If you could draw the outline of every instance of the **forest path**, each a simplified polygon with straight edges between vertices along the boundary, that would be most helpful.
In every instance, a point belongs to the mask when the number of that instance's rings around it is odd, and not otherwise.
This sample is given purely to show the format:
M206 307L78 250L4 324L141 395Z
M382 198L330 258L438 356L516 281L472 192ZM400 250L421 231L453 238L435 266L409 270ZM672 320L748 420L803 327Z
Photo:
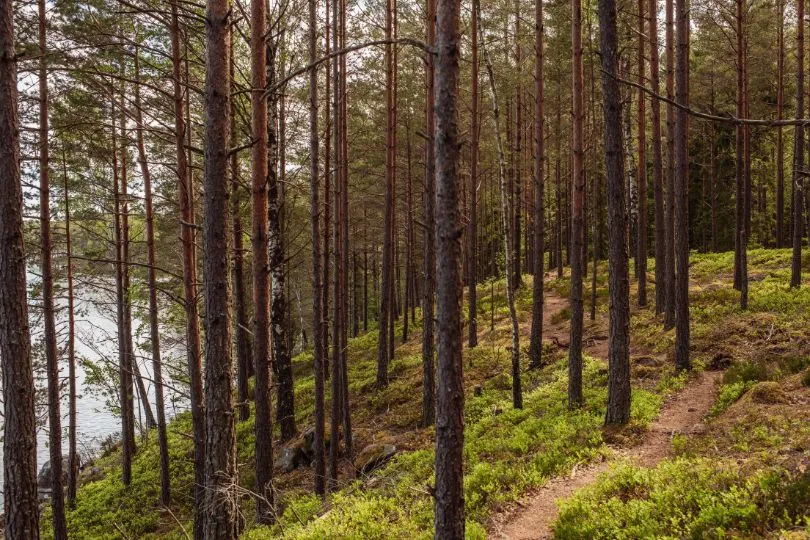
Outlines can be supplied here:
M690 434L698 433L705 429L703 422L716 398L717 388L722 372L702 372L696 380L688 382L685 388L664 405L658 419L653 423L640 444L632 448L614 448L615 457L625 457L642 466L652 467L669 455L671 439L675 433ZM494 517L489 537L508 540L523 540L553 538L552 527L558 516L557 500L568 498L576 491L593 483L599 474L607 470L611 460L575 467L568 476L555 477L542 487L525 497L513 511Z

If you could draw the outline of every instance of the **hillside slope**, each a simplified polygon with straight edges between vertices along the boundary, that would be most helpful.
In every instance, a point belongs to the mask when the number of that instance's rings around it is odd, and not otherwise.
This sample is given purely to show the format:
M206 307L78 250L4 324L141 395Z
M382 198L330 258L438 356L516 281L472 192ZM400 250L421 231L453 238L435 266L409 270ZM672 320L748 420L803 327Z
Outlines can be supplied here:
M536 371L524 371L524 410L513 410L510 405L509 332L503 282L486 283L479 288L479 347L464 352L466 398L465 490L469 538L484 538L493 528L493 516L505 516L529 492L590 463L620 463L563 506L554 530L558 536L574 538L600 536L599 531L623 531L645 509L643 530L678 536L696 531L737 530L764 534L800 525L810 505L797 506L810 491L801 488L810 450L808 376L810 290L788 290L789 251L753 250L749 257L752 277L749 312L739 311L731 284L731 254L693 255L692 272L693 354L697 375L675 374L669 357L674 339L674 331L664 331L652 308L634 309L631 325L633 392L632 422L621 431L602 430L606 392L607 293L603 263L598 278L596 321L586 321L585 405L581 411L569 411L566 404L567 281L548 279L544 335L546 366ZM312 469L306 466L275 477L280 511L274 527L255 527L249 491L253 483L253 422L239 423L237 447L246 538L404 538L432 536L433 429L419 427L421 384L420 334L418 326L407 343L399 339L388 389L375 390L376 331L349 341L349 377L356 452L373 443L394 444L397 453L387 465L359 478L351 461L343 459L339 490L323 502L312 496ZM76 508L67 515L72 538L185 538L192 528L190 416L182 415L169 425L173 502L170 510L159 507L158 455L153 435L139 445L130 488L122 487L116 451L97 462L106 477L81 486ZM667 399L695 381L703 369L725 370L711 421L702 433L674 437L664 453L676 455L652 468L622 460L622 453L639 445ZM295 358L297 422L302 431L312 424L311 354ZM528 345L531 276L517 296L523 347ZM770 481L773 486L740 510L732 505L741 487ZM752 517L763 513L782 516L751 530ZM705 511L703 501L731 506L736 512ZM698 502L675 490L696 484ZM668 532L669 512L677 514L679 529ZM767 495L779 487L779 493L800 493L777 500Z

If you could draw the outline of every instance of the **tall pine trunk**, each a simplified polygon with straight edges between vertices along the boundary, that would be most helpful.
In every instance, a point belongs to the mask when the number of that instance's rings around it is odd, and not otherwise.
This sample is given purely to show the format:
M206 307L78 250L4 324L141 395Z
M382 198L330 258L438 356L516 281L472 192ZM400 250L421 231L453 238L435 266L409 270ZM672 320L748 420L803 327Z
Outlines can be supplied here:
M67 533L64 498L62 443L62 435L60 405L60 383L54 300L54 280L52 258L52 243L50 206L49 141L49 100L47 70L46 27L46 15L45 0L38 0L39 83L39 155L40 205L41 263L42 280L41 284L44 350L46 361L48 404L48 432L50 465L52 474L51 494L52 521L54 538L58 540L67 539Z
M515 55L516 77L515 102L515 123L514 146L512 157L515 165L513 179L514 197L511 204L514 221L512 226L513 242L513 253L512 270L514 274L512 286L516 288L522 287L521 260L521 228L522 184L522 99L523 95L522 82L522 48L520 42L521 27L520 0L515 0Z
M20 170L19 121L17 89L17 58L15 49L13 16L15 11L12 0L0 0L0 359L2 363L3 401L4 535L11 540L27 540L39 538L39 506L37 485L35 395L32 365L28 310L23 225L23 201Z
M804 167L804 146L805 130L798 126L794 130L794 155L792 199L793 228L792 233L792 258L790 287L799 287L801 282L802 221L803 182L802 171ZM797 57L796 80L796 118L802 118L805 111L804 98L804 0L797 0L797 27L796 34L797 46L796 53Z
M435 538L445 540L463 539L465 528L463 486L463 421L464 395L462 365L462 296L463 290L461 241L463 229L459 205L460 193L458 122L459 55L460 49L459 22L460 1L456 0L438 0L436 42L436 123L434 135L437 180L436 206L437 256L443 263L437 267L437 340L438 378L436 447L435 468Z
M161 504L167 506L170 501L170 489L169 460L163 388L162 366L160 342L160 331L158 318L159 308L157 297L157 287L153 204L151 172L148 166L143 130L140 82L140 62L138 50L136 45L135 60L135 112L138 159L144 184L144 199L146 224L147 258L148 267L147 272L149 307L148 305L154 387L157 418L158 443L160 456Z
M675 356L676 369L687 370L691 368L690 356L689 285L689 188L688 121L688 116L684 108L678 108L675 117L675 244L676 264L675 295L676 331ZM683 107L689 107L689 14L687 0L675 0L676 18L676 102Z
M422 315L423 319L422 346L423 387L422 398L422 426L434 425L436 414L434 359L434 303L436 272L435 229L432 225L435 220L435 195L436 177L434 149L435 117L435 91L434 76L435 62L434 55L428 55L426 61L426 81L425 130L427 137L425 146L424 213L423 219L425 223L423 245L424 252L423 261L423 272L424 282ZM427 0L427 46L434 46L436 39L436 4L438 0Z
M233 371L232 366L231 299L228 244L229 214L228 156L230 140L230 103L229 42L230 10L228 0L208 0L206 6L205 143L204 204L205 219L203 228L204 250L203 270L205 309L205 401L206 437L205 488L206 496L204 530L206 540L235 538L237 533L237 507L235 503L237 480L235 445L235 425L232 387ZM258 355L254 349L254 360Z
M674 40L674 0L665 0L665 32L666 96L668 100L666 108L667 146L667 164L665 180L665 263L664 282L666 290L665 295L664 327L668 329L675 325L675 159L675 109L672 103L675 97L674 84L675 57Z
M75 335L75 322L74 283L72 258L72 246L71 221L67 167L63 147L63 168L65 216L66 272L68 311L67 347L66 352L68 363L68 418L69 426L68 437L69 441L68 445L69 449L67 479L67 503L72 510L75 506L80 460L78 455L77 442L77 405Z
M312 255L313 326L314 356L313 361L315 402L314 407L315 425L313 442L314 456L314 473L315 493L322 496L325 492L326 466L324 448L325 417L324 404L324 382L325 324L323 316L322 289L326 284L321 283L321 236L319 218L320 209L319 192L319 164L317 67L315 65L318 34L317 17L317 0L308 0L308 44L309 60L312 65L309 71L309 136L311 204L310 208Z
M386 129L385 186L383 226L383 251L379 330L377 376L377 385L381 388L388 385L388 366L390 361L389 326L393 324L393 240L395 157L395 130L394 117L395 113L394 92L394 59L392 39L393 31L393 0L386 0L386 21L385 36L388 41L385 54L386 72Z
M516 237L511 229L515 222L508 218L512 213L512 204L514 200L510 198L508 188L505 152L500 130L500 108L492 63L483 38L483 30L479 28L479 37L483 50L484 60L488 76L498 156L498 175L500 191L500 203L505 262L504 273L506 277L506 293L511 325L511 359L512 391L513 407L522 409L522 391L520 369L520 357L519 326L515 304L515 288L513 267L514 257L514 247L513 242ZM478 13L480 21L480 5L479 0L475 0Z
M736 290L741 290L743 277L741 264L742 258L742 241L744 237L743 230L745 226L745 188L744 135L745 125L738 123L735 127L735 223L734 246L734 278L733 285ZM743 118L745 114L743 93L744 89L744 45L743 0L735 0L736 64L736 118Z
M582 22L582 11L581 0L571 0L572 14L572 113L573 117L572 134L571 248L569 255L571 263L571 291L570 295L571 321L568 366L569 375L568 390L569 407L578 408L582 405L582 341L583 319L583 282L584 206L585 178L583 135L583 82L581 26Z
M344 430L345 457L350 460L353 454L351 419L349 402L348 371L348 326L349 290L348 286L349 246L348 155L348 125L347 102L347 79L346 54L339 56L340 70L339 90L340 94L340 159L342 190L341 210L343 218L342 223L342 250L343 282L342 286L343 300L343 320L341 342L341 388L342 422ZM340 0L340 49L346 49L347 31L346 17L347 11L346 0Z
M129 138L127 132L127 121L130 116L126 109L127 83L122 79L119 109L121 114L120 121L120 147L121 151L120 170L120 218L122 258L122 286L124 306L124 321L123 338L126 344L127 357L126 364L127 376L138 392L139 404L137 409L133 407L133 411L137 411L140 419L141 409L144 414L145 425L140 427L150 430L157 425L149 403L149 398L140 369L133 339L132 312L131 265L131 245L129 219L129 204L130 200L128 179L130 159L129 150ZM122 53L120 67L123 78L127 78L125 58Z
M272 370L271 361L270 279L268 233L268 106L264 91L267 77L266 44L267 20L265 0L252 0L250 5L251 25L250 43L251 51L251 103L252 219L253 287L254 318L253 323L253 361L255 373L255 440L256 514L258 523L270 523L274 520L272 481L272 441L273 437L271 387Z
M784 161L783 129L780 125L777 129L776 150L776 214L775 243L777 248L782 248L784 244ZM779 16L778 20L777 39L777 119L782 121L784 112L784 37L785 7L784 0L778 0L777 4Z
M599 0L598 9L600 24L600 46L601 54L604 122L604 140L608 206L609 252L609 285L610 305L609 309L608 380L608 400L605 424L625 424L630 418L631 391L630 384L629 341L630 306L629 297L629 263L625 239L628 218L626 210L625 178L621 121L621 97L618 84L618 57L617 14L615 0ZM655 18L656 12L651 10L651 16Z
M655 224L655 311L658 315L664 311L666 300L666 255L665 198L663 174L663 167L661 121L660 100L654 95L651 100L651 117L652 127L651 131L653 156L653 173ZM648 0L648 12L649 24L648 28L650 59L650 80L652 92L657 96L660 91L659 53L658 30L658 0Z
M477 346L477 256L478 220L477 211L479 174L479 83L478 34L478 27L479 23L477 11L473 9L471 15L471 31L470 35L471 45L471 115L470 168L469 191L470 202L467 247L468 311L468 341L470 349Z
M282 223L283 195L283 184L278 178L285 165L280 159L280 137L276 126L283 124L279 120L279 92L270 92L268 105L269 117L266 128L268 145L268 229L271 299L271 310L270 315L272 338L271 342L273 372L276 378L277 396L276 419L279 425L281 442L294 438L296 431L293 375L287 322L288 300L286 292L285 245ZM268 36L266 47L266 83L268 88L273 88L276 83L278 45L274 38Z
M329 474L329 487L333 490L337 488L339 441L340 441L341 375L340 363L342 327L344 323L342 295L342 276L343 272L341 251L342 247L341 201L342 197L340 142L341 133L340 124L339 62L335 60L330 62L333 93L331 97L331 118L327 115L331 124L332 135L331 142L327 139L325 154L332 157L332 168L326 170L325 174L331 177L334 206L332 229L334 250L330 264L334 269L335 274L333 284L333 313L330 415ZM327 4L327 9L331 8L331 38L332 50L337 51L339 47L338 12L339 0L332 0L331 4Z
M242 189L240 185L238 155L237 151L230 154L232 233L233 237L232 254L233 263L232 268L234 292L235 323L234 327L236 351L237 403L238 416L240 421L245 421L249 419L250 412L249 395L249 378L253 373L251 341L245 286L244 265L244 233L242 221ZM230 119L231 125L235 127L236 123L236 92L232 89ZM229 64L232 88L234 86L235 72L235 55L231 54ZM231 48L233 53L234 34L231 33Z
M185 122L185 106L183 98L182 60L180 46L179 0L172 0L171 5L172 14L170 31L171 39L175 144L180 220L180 235L182 246L183 284L183 298L186 322L186 352L190 391L190 402L194 443L194 540L200 540L204 537L205 499L205 408L202 377L202 355L197 292L196 232L194 222L194 198L192 170L188 166L185 144L192 128Z
M533 275L533 293L531 339L529 352L531 368L539 368L542 364L542 335L543 331L544 273L544 166L545 154L544 131L544 92L543 69L544 54L543 45L543 0L535 0L535 108L534 133L535 154L534 171L535 193L533 218L534 222Z
M638 183L638 216L636 262L638 269L638 306L647 306L647 282L646 278L647 266L647 170L646 147L646 94L643 88L645 80L644 27L644 0L638 0L637 4L638 18L638 46L637 55L638 83L642 88L638 88L637 101L637 137L638 149L637 172L636 178Z
M128 486L131 481L132 469L132 461L135 450L134 419L132 381L132 373L126 337L127 330L125 308L125 297L126 293L124 277L125 265L123 251L123 239L122 210L118 161L118 145L115 102L114 98L111 110L111 125L113 188L114 207L113 230L115 248L116 300L116 313L119 372L119 399L122 426L121 437L122 480L123 484Z

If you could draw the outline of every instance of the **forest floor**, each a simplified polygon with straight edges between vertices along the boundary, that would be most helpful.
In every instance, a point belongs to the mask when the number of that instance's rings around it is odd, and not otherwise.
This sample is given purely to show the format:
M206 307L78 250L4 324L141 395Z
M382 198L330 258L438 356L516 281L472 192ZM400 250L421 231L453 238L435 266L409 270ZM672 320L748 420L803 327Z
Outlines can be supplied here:
M603 429L607 376L607 287L604 261L597 277L595 320L589 320L590 278L586 284L584 407L576 412L567 408L568 278L547 277L544 325L544 368L523 371L524 409L511 408L510 331L503 279L478 285L478 347L464 347L465 407L465 500L468 538L537 538L553 535L560 538L714 537L728 535L759 537L806 534L810 492L810 317L810 282L798 290L788 288L790 250L757 250L749 252L751 283L748 311L738 309L738 293L731 288L732 254L691 255L692 374L677 374L673 367L674 330L665 330L653 307L637 308L632 289L631 360L633 399L630 424L618 430ZM397 453L386 466L359 476L352 460L342 456L338 490L324 500L312 495L313 471L305 466L274 477L278 507L277 523L271 527L253 524L254 417L237 425L237 448L245 538L431 538L434 428L421 426L421 329L418 318L403 342L401 320L396 326L397 346L387 389L376 389L376 328L349 341L349 375L355 455L369 444L394 444ZM116 450L96 461L105 478L83 484L75 508L67 514L71 538L184 538L191 531L193 474L190 417L185 413L169 425L173 504L169 510L158 505L158 455L153 433L141 443L133 465L133 484L125 488L120 481L119 455ZM297 424L302 432L312 425L313 401L312 355L305 352L295 358ZM531 319L531 275L516 294L522 348L527 348ZM44 538L51 538L47 514L42 520ZM653 282L647 296L654 300Z
M611 447L614 452L612 457L622 457L640 465L652 468L671 453L671 441L675 434L691 434L705 430L704 417L708 415L717 395L717 385L723 375L720 371L703 372L699 377L665 404L658 419L652 423L640 444L631 448ZM507 540L523 540L553 538L552 526L559 516L557 501L571 496L574 492L595 482L598 476L608 470L611 459L603 461L574 468L569 474L552 479L545 485L529 494L517 503L517 509L498 514L493 517L489 529L492 537Z

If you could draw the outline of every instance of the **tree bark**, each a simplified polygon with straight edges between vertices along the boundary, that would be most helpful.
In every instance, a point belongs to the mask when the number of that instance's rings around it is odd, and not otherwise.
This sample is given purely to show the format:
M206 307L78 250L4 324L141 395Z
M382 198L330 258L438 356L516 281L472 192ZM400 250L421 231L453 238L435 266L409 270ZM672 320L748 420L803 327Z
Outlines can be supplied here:
M734 280L733 285L736 290L741 290L743 277L741 265L743 232L745 225L745 198L744 129L743 124L738 124L735 128L735 185L736 189L735 204L734 264ZM743 118L745 114L743 92L744 94L744 27L743 0L735 0L735 11L736 54L736 114L737 118Z
M186 317L186 351L190 390L190 401L194 442L194 539L199 540L204 539L205 501L205 408L202 377L201 346L197 286L196 237L194 210L193 174L188 164L185 147L186 137L191 135L191 127L186 125L182 86L179 14L179 0L171 0L172 13L170 31L171 37L175 146L180 217L180 234L182 246L183 286L183 298Z
M639 89L637 99L638 112L637 119L637 134L638 150L637 171L638 193L638 217L636 255L638 271L638 305L642 307L647 305L647 283L646 279L647 265L647 169L646 146L646 96L644 90ZM645 84L644 23L644 0L638 0L638 48L637 55L638 83L642 88Z
M653 158L653 174L655 218L655 311L658 315L665 310L666 298L666 236L665 193L664 188L660 101L654 96L651 101L652 142ZM659 50L658 33L658 0L649 0L648 9L649 26L650 72L651 89L657 95L660 91Z
M135 74L137 83L135 87L135 115L137 131L137 145L141 174L143 179L147 245L147 277L149 293L149 318L153 376L155 391L155 399L157 418L158 443L160 456L161 504L168 506L170 502L170 489L169 460L163 388L162 365L160 343L160 331L158 318L159 310L157 295L157 287L153 204L151 174L148 165L143 130L140 84L140 62L138 49L136 45L135 58Z
M111 110L111 126L113 187L114 209L113 230L116 256L115 261L116 287L116 312L119 370L119 401L121 410L122 428L121 436L122 440L122 483L126 486L130 485L132 470L132 460L135 448L133 394L132 379L132 371L128 347L125 300L126 293L124 277L125 265L125 258L123 252L123 216L119 184L118 145L115 98L113 100Z
M676 330L675 357L676 368L680 370L691 370L690 352L689 295L689 190L688 119L687 112L682 108L678 108L675 117L675 246L676 261L675 296ZM684 107L688 107L689 101L689 10L687 0L675 0L677 45L676 52L676 102Z
M435 517L435 539L463 539L465 528L463 484L463 420L464 398L462 356L462 301L463 285L461 264L463 255L461 241L463 234L459 205L460 195L458 125L459 54L460 50L459 21L460 2L456 0L438 0L436 54L436 125L434 135L437 180L436 207L436 244L437 256L443 263L437 267L437 305L438 379L441 383L438 388L437 403Z
M666 96L669 100L666 107L667 141L667 156L666 183L665 264L664 282L666 287L665 298L665 310L664 325L665 329L672 328L675 324L675 219L675 109L671 102L675 98L674 87L675 52L674 45L674 0L665 0L666 23L665 28L666 68Z
M229 205L228 158L230 139L229 111L230 107L229 41L230 9L227 0L207 0L206 9L205 137L204 200L205 219L203 233L205 251L203 268L205 309L205 367L206 433L205 490L206 494L204 531L206 540L235 538L237 534L237 507L235 503L237 480L232 385L233 372L232 368L231 301L228 254ZM261 350L262 344L254 343L254 354L258 378L259 363L266 362L267 349ZM261 255L254 244L254 258L259 259ZM261 316L261 304L257 301L257 319ZM258 265L266 270L266 262L259 261ZM256 396L268 391L259 387ZM265 215L266 203L259 214Z
M802 220L803 180L801 173L804 167L804 129L796 127L794 133L794 154L792 204L793 223L792 238L792 254L790 287L800 287L801 280ZM804 0L797 0L797 28L796 32L797 48L796 53L797 57L796 78L796 112L797 118L801 118L804 112Z
M406 343L409 336L409 309L413 307L415 300L412 294L414 277L412 272L413 268L413 227L414 223L413 212L412 164L411 128L410 120L406 126L406 249L405 278L406 282L405 287L405 298L404 315L402 331L402 342ZM415 319L411 316L410 318L415 324Z
M270 316L272 339L272 361L273 373L276 377L277 397L276 419L279 425L281 442L291 440L296 433L294 393L294 384L287 323L288 301L286 290L285 254L286 248L282 227L283 197L283 183L279 181L280 172L285 165L279 160L279 137L276 127L283 124L278 120L279 102L279 93L271 92L269 96L268 108L270 117L266 125L268 145L268 229L269 257L271 284L271 309ZM266 87L275 87L277 73L276 61L278 50L278 41L268 36L266 46Z
M120 220L122 275L122 286L124 307L123 316L124 326L123 333L127 354L126 365L128 384L133 385L137 388L139 400L139 408L133 407L133 431L134 429L134 412L138 411L140 420L140 409L143 409L146 431L158 426L149 404L149 397L141 374L133 340L132 315L131 278L130 270L131 264L130 247L129 206L129 187L128 174L130 157L129 152L129 141L126 125L129 115L126 110L126 82L122 81L119 108L121 114L120 121L120 147L121 151L120 172ZM122 53L120 67L123 74L126 70L125 60ZM133 438L133 452L135 447Z
M534 222L533 275L533 297L531 339L529 352L531 368L538 368L543 364L542 346L544 290L544 172L545 149L544 136L544 92L543 69L544 56L543 41L544 26L543 21L543 0L535 0L535 111L534 130L535 158L534 169L535 183L534 187L535 193L533 218Z
M67 291L68 301L68 329L67 341L68 379L69 396L68 403L68 417L69 429L68 433L69 449L67 478L68 482L67 491L67 497L68 505L71 509L75 508L75 504L80 463L77 448L77 400L76 377L75 332L74 283L73 275L72 252L71 220L67 168L64 149L63 147L63 168L65 216L66 272Z
M603 105L605 131L604 140L608 204L609 250L609 285L610 305L609 309L608 400L605 424L625 424L630 419L631 390L630 382L629 337L630 307L629 296L629 268L627 248L625 240L627 221L621 118L621 97L618 84L618 55L617 16L615 0L599 0L598 9L600 24L600 44L602 71ZM656 11L651 10L650 17L656 17Z
M556 127L555 131L556 147L555 177L556 191L555 195L556 201L556 229L555 256L557 271L557 277L561 278L563 274L563 258L562 254L563 250L563 201L562 190L561 167L561 141L562 137L561 126L561 116L562 102L560 90L561 83L557 87Z
M310 165L312 256L313 273L312 277L313 303L314 378L315 400L315 425L313 443L314 452L315 494L325 495L326 466L324 447L325 418L324 403L324 330L325 324L322 311L322 297L321 268L320 230L319 215L320 210L319 193L319 160L317 81L317 68L314 63L317 55L316 48L318 32L316 0L308 0L308 43L309 61L312 66L309 72L309 137Z
M377 386L381 388L388 385L388 366L390 361L389 326L393 324L393 240L395 157L395 134L394 65L393 45L389 42L386 46L386 158L385 163L386 171L383 228L383 252L378 351L377 378ZM386 0L386 22L385 37L390 41L393 34L393 0Z
M249 397L249 379L253 372L251 340L247 310L244 274L244 233L242 221L242 198L239 175L238 152L233 152L230 156L231 192L233 244L232 254L233 262L232 268L234 288L235 315L236 319L234 328L236 349L237 375L237 408L240 421L245 421L249 419L250 412ZM235 80L235 55L231 54L229 61L232 89L230 119L231 125L234 130L236 125ZM233 53L234 34L231 33L231 49Z
M425 130L427 137L425 146L424 213L423 219L428 226L424 228L423 251L423 270L424 280L423 303L422 362L423 366L422 425L426 427L434 424L436 415L434 352L434 303L436 271L435 228L431 225L435 220L435 191L436 179L434 147L435 119L435 92L434 75L435 63L433 55L428 55L426 61L426 81ZM430 48L436 44L436 0L427 0L427 44Z
M520 42L520 35L521 31L520 24L520 0L515 0L515 59L517 83L515 93L515 130L513 159L515 166L513 178L514 198L511 205L514 218L513 229L513 246L514 258L512 262L514 275L513 282L513 287L519 289L522 285L521 262L521 217L522 195L522 85L522 48Z
M512 388L513 406L518 409L522 408L522 391L520 369L520 357L519 326L515 304L514 294L516 287L514 283L513 260L514 247L512 243L516 237L510 229L515 224L509 217L512 213L511 203L515 201L510 198L507 182L506 159L500 131L500 110L492 63L483 38L483 30L479 29L479 35L489 82L498 157L498 172L500 191L500 203L502 220L505 261L504 272L507 284L506 293L511 325L512 348L511 353ZM480 21L480 5L479 0L474 0L476 4L475 8L478 12L478 16Z
M47 70L46 27L46 15L45 0L38 0L39 87L39 154L41 262L42 279L41 283L44 349L46 361L48 403L48 432L50 465L52 473L51 490L52 525L55 540L67 539L67 532L64 499L61 415L60 410L60 386L54 302L54 286L50 202L49 145L49 100Z
M329 489L337 490L338 461L340 430L341 395L342 391L340 362L342 327L345 321L342 311L342 275L344 270L342 266L342 225L341 221L342 203L342 195L340 143L341 132L340 125L340 115L339 62L335 59L331 64L331 77L333 91L331 97L331 128L333 135L331 142L327 139L326 155L332 155L332 168L326 170L325 174L330 176L333 190L334 207L332 229L334 250L331 263L335 273L333 284L332 355L331 372L330 426L329 465ZM339 50L338 29L338 0L332 0L331 4L327 4L327 9L331 8L331 36L332 50ZM327 41L330 36L327 31Z
M4 512L4 535L11 540L39 539L39 506L37 484L35 404L28 311L23 226L23 201L20 170L20 161L17 74L17 58L14 46L13 1L0 0L0 360L2 364L3 398Z
M479 118L479 70L478 47L478 27L479 23L477 12L473 9L471 15L471 31L470 36L471 44L471 111L470 174L469 184L470 200L467 249L468 309L468 341L470 349L477 346L477 249L478 226L477 205L478 197L477 193L479 180L479 139L480 135Z
M777 172L776 201L776 228L775 232L777 248L782 248L784 244L784 158L783 127L778 126L776 136L776 166ZM777 5L779 15L777 43L778 54L777 59L777 119L782 121L784 112L784 37L785 7L784 0L778 0Z
M340 128L341 136L340 143L342 195L341 208L343 217L342 224L342 251L343 281L342 285L343 301L343 319L340 356L341 360L341 386L342 422L344 430L345 458L351 459L353 454L351 419L349 400L348 373L348 301L349 291L348 287L349 245L348 158L348 125L347 102L347 79L346 54L339 56L340 70L340 79L339 83L340 97ZM347 9L346 0L340 0L340 48L346 50L347 31L346 18Z
M268 155L268 132L274 128L268 118L268 104L264 94L265 87L274 72L272 65L267 62L266 35L267 29L266 0L251 0L250 8L251 86L251 107L252 215L253 287L254 316L253 321L253 361L255 373L255 436L256 516L259 523L270 523L274 520L272 479L273 467L272 442L273 437L271 388L272 380L270 297L270 272L268 238L268 182L269 178Z
M583 316L583 298L582 294L584 227L584 202L585 180L583 136L583 82L581 25L582 19L582 11L581 0L572 0L572 66L573 71L572 94L572 113L573 117L572 134L572 184L571 207L571 249L569 255L571 263L571 321L568 364L569 370L568 399L570 408L579 408L582 404L582 338Z
M331 282L330 275L332 264L330 260L331 253L332 215L333 204L332 199L332 183L333 167L331 162L332 134L332 122L331 117L332 111L331 98L332 94L331 83L331 70L334 60L330 58L325 64L324 121L326 125L323 157L324 161L324 169L323 176L324 180L323 229L323 247L322 252L323 262L322 269L323 273L322 284L322 315L324 319L323 353L324 375L325 380L330 378L330 349L329 344L330 332L329 328L330 316L329 311L330 301L329 290ZM327 56L331 53L331 42L330 37L332 33L330 7L330 1L334 3L337 0L324 0L324 15L325 23L324 36L325 52ZM334 327L332 334L336 333ZM337 324L334 319L332 324Z

